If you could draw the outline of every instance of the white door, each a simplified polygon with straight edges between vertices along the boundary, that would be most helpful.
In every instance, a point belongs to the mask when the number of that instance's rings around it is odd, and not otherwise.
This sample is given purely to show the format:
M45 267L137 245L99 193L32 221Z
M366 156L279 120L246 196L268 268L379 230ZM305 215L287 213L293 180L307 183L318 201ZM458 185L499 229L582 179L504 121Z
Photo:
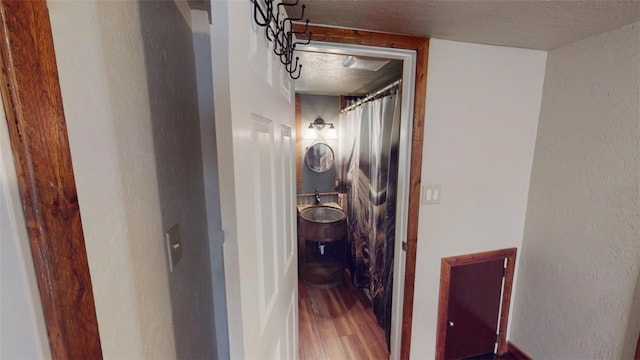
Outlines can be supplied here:
M252 1L247 0L212 0L212 48L214 95L223 229L225 238L224 247L225 274L229 330L230 354L233 359L255 359L260 358L283 359L297 358L297 254L295 234L295 171L294 94L293 83L279 61L273 54L262 28L253 23Z

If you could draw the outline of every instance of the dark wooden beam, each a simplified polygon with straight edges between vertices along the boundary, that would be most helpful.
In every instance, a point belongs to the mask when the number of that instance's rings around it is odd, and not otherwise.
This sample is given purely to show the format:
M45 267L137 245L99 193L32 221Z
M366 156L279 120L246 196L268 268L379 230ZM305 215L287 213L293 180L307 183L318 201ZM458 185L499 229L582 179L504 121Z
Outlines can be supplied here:
M0 1L0 65L1 69L0 84L27 228L52 356L55 359L102 359L101 348L78 202L60 90L52 36L47 6L45 0L33 1Z

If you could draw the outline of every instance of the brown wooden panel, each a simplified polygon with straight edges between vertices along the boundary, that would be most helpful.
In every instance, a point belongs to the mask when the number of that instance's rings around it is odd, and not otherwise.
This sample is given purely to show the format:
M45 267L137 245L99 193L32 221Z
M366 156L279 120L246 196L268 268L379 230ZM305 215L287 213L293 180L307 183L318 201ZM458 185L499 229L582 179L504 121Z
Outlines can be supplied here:
M452 267L451 272L449 291L449 304L447 314L448 327L446 329L445 359L455 359L466 358L484 354L493 354L497 338L496 336L499 318L500 301L504 271L504 259L496 260Z
M346 313L348 310L341 305L340 300L340 295L336 287L325 291L323 291L323 299L327 304L330 317L333 319L333 323L337 333L340 337L352 335L355 331Z
M409 359L413 309L413 299L415 280L415 267L419 213L422 156L427 75L429 38L347 29L309 25L309 31L313 33L312 40L318 41L404 49L416 51L416 81L414 93L413 130L411 149L411 158L408 219L407 229L407 250L405 271L401 343L400 359ZM294 31L304 31L304 24L293 24Z
M417 50L423 46L427 38L398 34L387 33L332 27L327 27L309 24L308 31L312 33L312 40L316 41L374 46ZM297 31L304 30L304 23L293 23L293 29Z
M1 27L1 88L26 222L52 357L58 359L91 359L102 358L96 315L70 153L48 12L45 1L2 1L0 5Z
M305 295L299 302L300 316L300 358L305 359L388 359L388 354L383 328L377 324L371 309L365 309L346 283L330 289L322 289L299 282L300 293Z
M314 319L312 316L311 305L311 301L308 299L301 300L299 302L299 333L300 357L303 359L320 359L326 357L319 335L313 325Z
M358 360L361 359L367 359L369 358L365 350L365 346L361 343L357 335L350 335L341 337L341 341L345 350L348 359Z
M507 330L507 326L509 321L511 297L512 297L512 291L515 268L516 255L516 251L514 248L513 251L505 255L507 260L504 286L503 291L502 305L501 306L503 310L500 315L500 320L498 332L498 348L497 352L499 356L508 352L508 344L506 340Z
M516 248L510 248L471 254L443 258L441 262L441 271L438 312L437 321L436 346L436 359L443 359L445 354L446 332L448 325L447 320L447 310L450 305L449 292L451 281L451 272L453 267L479 263L506 259L506 272L504 282L503 293L498 331L498 356L507 353L506 333L509 316L511 294L517 250Z
M443 259L450 267L478 263L476 262L490 261L500 259L510 258L515 256L516 248L509 248L507 249L503 249L477 253L450 257Z
M364 344L364 349L367 356L363 359L379 359L388 358L388 352L386 346L386 340L384 336L384 332L382 328L376 324L372 310L364 306L353 291L351 285L343 284L337 288L339 292L341 305L345 309L346 315L352 325L354 332L361 344Z

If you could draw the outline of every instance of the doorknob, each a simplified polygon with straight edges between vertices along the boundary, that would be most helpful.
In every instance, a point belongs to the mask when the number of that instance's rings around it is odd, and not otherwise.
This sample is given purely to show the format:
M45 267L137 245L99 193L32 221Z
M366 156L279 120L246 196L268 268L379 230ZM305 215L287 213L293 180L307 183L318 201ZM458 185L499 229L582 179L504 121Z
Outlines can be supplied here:
M450 320L448 322L449 327L453 327L454 326L454 322Z

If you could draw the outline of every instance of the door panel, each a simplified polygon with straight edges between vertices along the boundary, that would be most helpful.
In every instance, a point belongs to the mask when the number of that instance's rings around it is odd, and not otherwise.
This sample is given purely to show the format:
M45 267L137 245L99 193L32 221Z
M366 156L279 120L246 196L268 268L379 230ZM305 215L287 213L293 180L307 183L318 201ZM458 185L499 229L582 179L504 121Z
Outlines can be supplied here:
M280 145L281 177L283 180L279 189L282 203L282 207L287 214L281 218L282 224L282 230L278 235L284 239L283 256L283 275L290 271L295 258L297 227L294 220L296 215L293 207L286 204L295 204L295 197L292 189L296 188L295 180L296 176L295 171L295 142L293 139L293 131L292 127L285 125L281 125L280 134Z
M504 259L452 267L450 280L445 349L445 359L460 359L482 354L493 353L497 337L497 329L501 298L504 269Z
M272 128L274 121L252 114L252 133L253 171L252 178L256 199L254 209L255 231L257 251L259 297L260 303L260 319L263 327L276 300L280 276L278 272L277 252L278 244L275 231L276 203L274 184L274 140Z
M224 249L225 275L230 352L231 358L262 359L266 358L283 359L296 358L297 351L297 267L292 265L297 255L295 244L295 155L294 108L292 82L273 53L262 28L253 23L252 1L212 1L212 51L215 115L223 228L225 236Z

